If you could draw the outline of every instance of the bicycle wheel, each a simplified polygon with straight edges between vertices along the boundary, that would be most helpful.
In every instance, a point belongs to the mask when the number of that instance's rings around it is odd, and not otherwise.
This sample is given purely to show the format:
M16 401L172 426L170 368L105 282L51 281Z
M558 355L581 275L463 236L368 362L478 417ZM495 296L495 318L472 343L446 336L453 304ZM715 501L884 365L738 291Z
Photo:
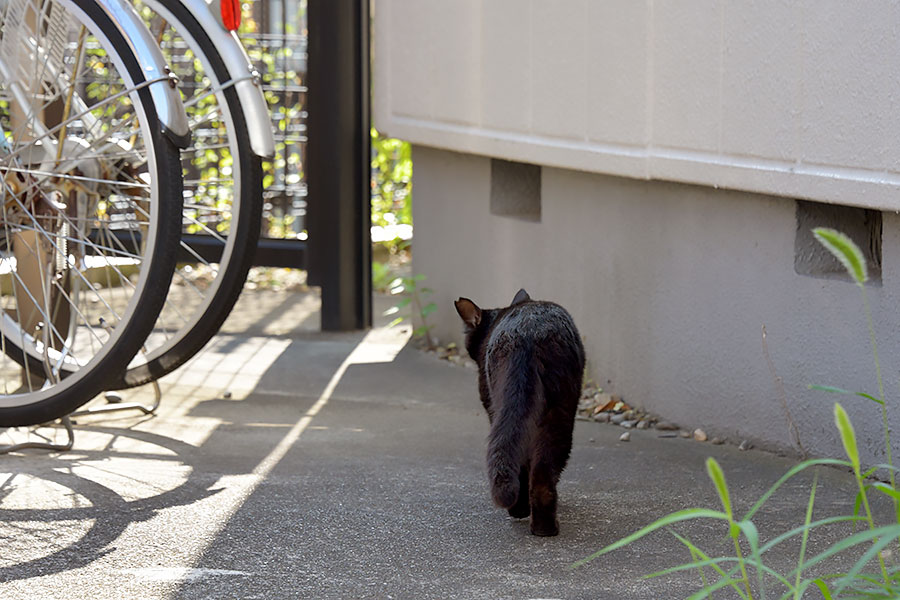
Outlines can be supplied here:
M174 370L191 358L215 335L235 304L252 263L260 231L263 182L262 159L251 151L250 137L243 108L220 53L205 30L179 0L146 0L134 3L155 37L179 80L191 126L192 143L182 154L185 194L180 260L166 302L144 349L109 389L120 389L145 384Z
M98 394L111 377L123 371L146 338L162 305L174 268L182 201L181 173L178 149L164 133L148 86L168 84L148 82L128 41L101 7L88 0L6 0L0 7L0 179L2 183L0 219L0 427L36 424L66 415Z

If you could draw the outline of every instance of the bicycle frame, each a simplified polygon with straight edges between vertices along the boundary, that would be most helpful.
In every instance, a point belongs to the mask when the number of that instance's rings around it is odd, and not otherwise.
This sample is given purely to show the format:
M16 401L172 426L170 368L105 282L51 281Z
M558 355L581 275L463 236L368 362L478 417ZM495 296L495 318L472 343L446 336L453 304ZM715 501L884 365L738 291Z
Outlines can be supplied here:
M219 82L219 86L233 85L238 95L247 122L252 152L262 158L272 158L275 153L275 144L267 104L260 85L260 77L235 32L229 31L223 26L220 16L216 14L206 0L180 0L201 26L214 44L225 64L228 71L229 81ZM161 0L143 0L150 8L171 22L178 21Z

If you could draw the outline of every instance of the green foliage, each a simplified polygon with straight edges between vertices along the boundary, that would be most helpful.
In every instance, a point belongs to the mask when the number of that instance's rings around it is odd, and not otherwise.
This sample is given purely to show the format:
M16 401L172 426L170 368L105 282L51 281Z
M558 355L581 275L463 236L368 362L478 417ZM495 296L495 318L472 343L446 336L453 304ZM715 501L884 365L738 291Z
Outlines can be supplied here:
M645 576L654 577L690 570L700 571L702 587L690 599L710 598L718 590L729 588L737 597L747 600L767 597L767 592L777 588L776 598L800 600L808 589L815 588L825 600L841 598L900 598L900 571L886 568L883 551L900 537L900 491L895 484L885 400L871 316L866 299L864 286L867 276L861 252L847 236L833 230L815 229L814 233L817 239L840 260L862 291L865 311L868 320L879 389L879 397L830 386L808 386L825 392L859 396L881 406L887 464L863 470L855 430L845 409L838 402L834 406L835 425L848 460L812 459L797 464L768 489L742 518L736 519L733 513L733 498L722 470L716 461L709 457L705 466L721 502L724 511L696 508L685 509L663 517L632 534L575 563L574 569L606 553L625 546L656 530L681 522L701 518L721 521L734 542L734 556L710 557L686 537L672 532L688 550L691 561ZM803 523L763 543L752 518L782 485L803 471L824 466L838 466L851 469L858 489L852 514L812 520L819 474L813 479ZM807 557L806 552L811 536L823 529L842 523L862 523L866 529L839 539L814 556ZM776 549L785 553L785 543L799 537L800 545L795 568L788 573L779 573L764 563L768 554ZM877 524L871 511L869 496L873 491L886 496L895 503L895 521L886 525ZM838 555L853 562L843 572L824 575L816 572L816 566ZM887 470L891 482L868 484L868 479L880 470ZM831 539L832 529L822 539Z
M406 320L410 320L414 324L413 336L424 339L429 349L434 349L436 344L430 332L434 325L428 324L428 316L434 313L437 309L437 305L433 302L425 302L426 297L434 293L430 288L418 285L427 278L421 274L410 277L400 277L391 282L390 287L391 294L402 295L397 304L383 313L387 316L399 314L389 325L393 327ZM401 311L408 307L409 311L407 315L400 315Z
M412 224L411 202L412 198L412 160L410 143L400 140L385 137L372 127L371 135L372 159L371 163L372 177L372 225Z
M389 289L390 285L395 279L389 264L382 262L373 260L372 265L372 287L377 291L386 291Z
M399 225L412 225L412 168L411 147L409 143L401 140L385 137L372 127L371 132L371 217L373 226L388 227ZM380 242L393 254L404 251L409 242L396 237Z

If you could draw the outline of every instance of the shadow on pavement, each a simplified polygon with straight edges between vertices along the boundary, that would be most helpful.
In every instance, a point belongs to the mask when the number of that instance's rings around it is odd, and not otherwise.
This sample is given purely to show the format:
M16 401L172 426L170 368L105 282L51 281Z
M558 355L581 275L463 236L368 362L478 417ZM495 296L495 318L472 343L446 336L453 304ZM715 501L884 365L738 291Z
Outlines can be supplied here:
M423 353L407 344L408 332L389 328L348 334L323 334L307 330L317 320L311 295L257 294L242 298L245 306L202 353L162 383L165 398L156 418L128 416L82 419L73 451L65 454L30 453L0 458L0 598L416 598L566 598L645 599L686 597L698 587L694 571L645 582L640 576L690 558L676 538L662 531L573 572L569 565L667 513L688 507L718 508L718 500L705 475L704 460L711 454L722 464L732 489L737 512L744 511L794 463L768 454L660 437L660 431L633 431L630 443L619 442L620 427L578 421L572 457L559 487L561 534L553 539L530 536L527 520L514 520L491 504L483 468L488 423L478 400L475 373ZM809 474L787 484L758 515L761 536L770 536L802 523L811 478ZM851 512L855 486L845 473L823 469L815 505L823 516ZM728 550L727 531L710 521L676 527L711 553ZM772 566L788 572L797 556L792 548L772 558ZM274 311L276 321L267 321L263 308Z

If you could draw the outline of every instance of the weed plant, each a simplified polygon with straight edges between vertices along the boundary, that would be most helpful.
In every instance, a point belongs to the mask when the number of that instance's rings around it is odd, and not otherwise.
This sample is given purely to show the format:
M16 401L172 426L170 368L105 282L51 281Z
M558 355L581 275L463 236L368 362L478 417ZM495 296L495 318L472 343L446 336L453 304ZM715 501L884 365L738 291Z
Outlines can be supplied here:
M887 599L900 599L900 570L887 564L885 550L900 539L900 493L896 486L887 409L873 324L865 287L868 275L863 254L848 236L834 230L820 228L813 230L817 240L840 261L860 290L869 331L878 385L878 397L827 386L809 386L813 389L842 394L854 394L881 406L886 462L862 470L855 430L841 403L834 404L834 419L847 459L814 459L803 461L789 470L742 516L735 515L730 492L723 470L713 458L706 459L706 470L720 499L721 509L690 508L672 513L576 562L573 567L578 567L602 555L630 544L650 533L677 523L697 519L714 519L722 522L733 543L734 555L711 557L688 538L677 533L671 532L689 552L691 561L644 576L650 578L691 570L699 571L701 588L688 598L692 600L711 598L720 590L724 597L738 597L744 600L772 598L799 600L803 597ZM762 540L753 519L773 494L790 479L807 469L824 466L850 468L857 486L853 513L812 520L819 474L814 475L803 523L769 540ZM854 523L854 531L812 556L807 556L808 541L818 532L840 523ZM794 568L788 572L780 572L766 564L775 551L785 552L789 540L795 547L798 539L800 543ZM873 494L885 494L894 504L894 521L882 526L874 519L870 503ZM837 573L821 574L830 558L850 566ZM878 472L887 474L888 482L873 481L872 477Z
M402 295L399 301L384 313L387 316L400 313L408 307L408 314L398 316L388 325L392 327L408 319L412 322L414 328L412 333L414 337L424 339L428 349L434 349L437 345L431 333L433 325L428 323L428 316L437 311L437 305L433 302L426 302L426 297L432 294L433 290L419 284L427 278L422 273L411 277L398 277L390 285L390 293L394 295Z

